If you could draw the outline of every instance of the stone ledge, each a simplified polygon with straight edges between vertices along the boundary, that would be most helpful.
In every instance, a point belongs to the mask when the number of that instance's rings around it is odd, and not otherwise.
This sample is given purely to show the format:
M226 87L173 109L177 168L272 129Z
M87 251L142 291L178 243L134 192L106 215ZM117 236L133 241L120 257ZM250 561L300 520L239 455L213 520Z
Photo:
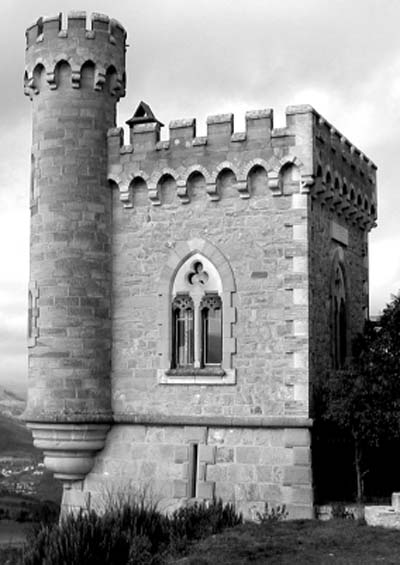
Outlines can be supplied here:
M157 372L158 381L160 385L218 385L236 385L236 369L214 370L206 368L207 369L190 369L186 370L182 369L177 370L165 369L158 369ZM230 349L226 347L226 348L230 354Z
M154 414L136 414L114 413L114 424L156 425L185 426L203 426L224 427L271 428L311 428L313 423L312 419L299 417L235 417L213 416L202 416Z
M29 403L24 413L22 414L21 419L28 424L64 424L68 425L81 424L112 424L113 420L113 416L111 412L97 413L92 412L90 413L57 411L42 411L29 408Z
M227 373L219 367L210 367L198 368L188 367L186 368L169 369L165 371L165 375L169 377L172 376L196 377L201 376L211 376L222 377Z

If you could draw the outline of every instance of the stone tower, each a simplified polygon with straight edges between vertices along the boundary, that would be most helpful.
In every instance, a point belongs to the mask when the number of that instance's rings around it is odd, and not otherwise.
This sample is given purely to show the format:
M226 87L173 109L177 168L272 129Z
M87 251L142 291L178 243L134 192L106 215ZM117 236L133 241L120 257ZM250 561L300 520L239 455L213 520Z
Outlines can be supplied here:
M288 107L285 128L274 128L272 109L247 112L245 132L235 132L232 114L209 116L206 137L197 136L194 118L170 122L168 139L160 140L161 123L146 103L141 102L129 121L130 141L125 145L122 128L115 128L115 105L124 88L125 32L117 22L94 14L89 30L83 13L69 15L65 30L59 18L41 20L28 30L26 89L34 103L31 199L32 224L29 334L30 356L29 397L26 419L38 446L44 450L47 464L64 483L63 510L101 505L105 493L145 488L168 510L194 499L207 501L215 496L234 503L250 518L266 504L286 504L291 518L313 516L311 441L313 387L330 367L341 367L348 357L352 338L361 330L368 311L368 233L376 219L376 166L310 106Z
M40 19L26 31L26 59L25 92L31 98L33 109L32 167L30 197L31 219L31 251L29 297L29 392L25 418L33 432L36 445L44 450L46 465L64 480L81 480L92 466L94 453L103 447L111 419L110 358L111 348L111 195L107 182L107 130L115 125L116 103L124 95L125 75L125 31L117 22L99 14L93 14L88 30L85 12L68 14L67 24L63 28L61 13L58 17Z

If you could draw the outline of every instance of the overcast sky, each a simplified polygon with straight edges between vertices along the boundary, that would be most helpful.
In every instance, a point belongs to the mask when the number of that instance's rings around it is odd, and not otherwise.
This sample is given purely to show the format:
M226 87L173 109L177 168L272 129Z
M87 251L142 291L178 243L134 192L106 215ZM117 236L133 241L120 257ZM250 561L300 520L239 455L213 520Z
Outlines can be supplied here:
M26 336L29 229L28 199L31 128L31 104L23 95L22 80L24 69L25 29L39 17L77 9L104 13L119 20L128 31L127 75L128 79L127 96L119 104L118 126L131 116L140 99L149 103L157 117L164 123L176 118L197 117L198 135L204 135L206 115L234 112L236 132L243 130L245 110L274 107L276 126L284 126L284 110L287 105L307 103L312 105L378 165L378 226L370 236L370 276L371 314L377 314L400 288L399 231L400 190L396 172L399 167L400 139L400 0L121 0L117 2L82 0L78 4L65 0L2 0L0 6L2 29L0 36L1 75L0 108L0 383L11 382L24 384L26 376Z

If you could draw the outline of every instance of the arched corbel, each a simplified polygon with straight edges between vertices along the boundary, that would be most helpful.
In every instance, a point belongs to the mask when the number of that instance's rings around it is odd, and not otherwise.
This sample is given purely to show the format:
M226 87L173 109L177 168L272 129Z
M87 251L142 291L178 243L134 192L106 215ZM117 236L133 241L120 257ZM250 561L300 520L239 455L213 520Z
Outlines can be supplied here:
M307 194L309 194L312 186L313 186L315 182L315 178L313 174L305 174L301 176L300 193Z
M73 66L71 69L71 78L72 88L76 89L80 89L81 73L81 67L79 66Z
M238 179L236 182L236 189L238 190L240 198L244 199L248 199L250 198L250 194L248 180L247 178L245 179Z
M46 72L46 80L49 86L50 91L51 90L53 90L57 89L57 85L55 75L55 71L49 71L51 72Z
M188 193L187 184L187 180L181 179L181 178L176 180L177 194L178 197L182 204L186 204L190 202L190 199Z
M106 80L106 69L103 67L96 64L95 68L94 79L94 90L99 91L101 91Z
M122 202L124 208L131 208L133 207L132 196L131 184L125 181L118 184L120 201Z
M220 200L220 195L218 194L216 182L210 179L207 181L206 190L208 195L211 201L216 201Z
M159 189L157 184L153 182L149 182L148 184L147 182L148 190L148 195L152 205L157 206L161 205L161 201L159 193Z
M268 179L268 186L273 196L277 196L282 195L282 189L280 181L280 175L278 170L274 169L272 170L267 171Z

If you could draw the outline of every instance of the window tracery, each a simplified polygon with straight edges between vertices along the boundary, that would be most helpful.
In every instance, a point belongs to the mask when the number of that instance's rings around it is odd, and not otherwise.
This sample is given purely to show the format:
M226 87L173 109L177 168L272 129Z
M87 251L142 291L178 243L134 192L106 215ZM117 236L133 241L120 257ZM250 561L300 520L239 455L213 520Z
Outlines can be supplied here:
M193 365L194 361L194 328L193 323L194 319L193 302L189 295L177 295L174 299L172 304L173 316L172 341L173 339L173 354L172 365L177 368L182 367L189 367Z
M222 301L218 291L220 284L219 276L215 268L210 264L204 267L204 259L197 259L183 265L177 275L172 300L173 321L172 336L172 358L171 369L180 369L185 368L202 369L213 366L220 367L222 362Z
M221 298L217 295L208 294L203 297L200 304L200 310L202 321L202 366L213 365L220 365L222 360L222 307Z
M158 371L159 384L201 384L230 385L236 383L236 370L233 366L233 357L236 352L236 338L233 334L233 327L236 322L236 310L234 303L235 283L230 265L220 251L208 241L196 239L185 242L180 242L175 246L168 260L164 265L160 274L160 283L158 295L159 305L158 323L160 330L158 345L160 364Z

